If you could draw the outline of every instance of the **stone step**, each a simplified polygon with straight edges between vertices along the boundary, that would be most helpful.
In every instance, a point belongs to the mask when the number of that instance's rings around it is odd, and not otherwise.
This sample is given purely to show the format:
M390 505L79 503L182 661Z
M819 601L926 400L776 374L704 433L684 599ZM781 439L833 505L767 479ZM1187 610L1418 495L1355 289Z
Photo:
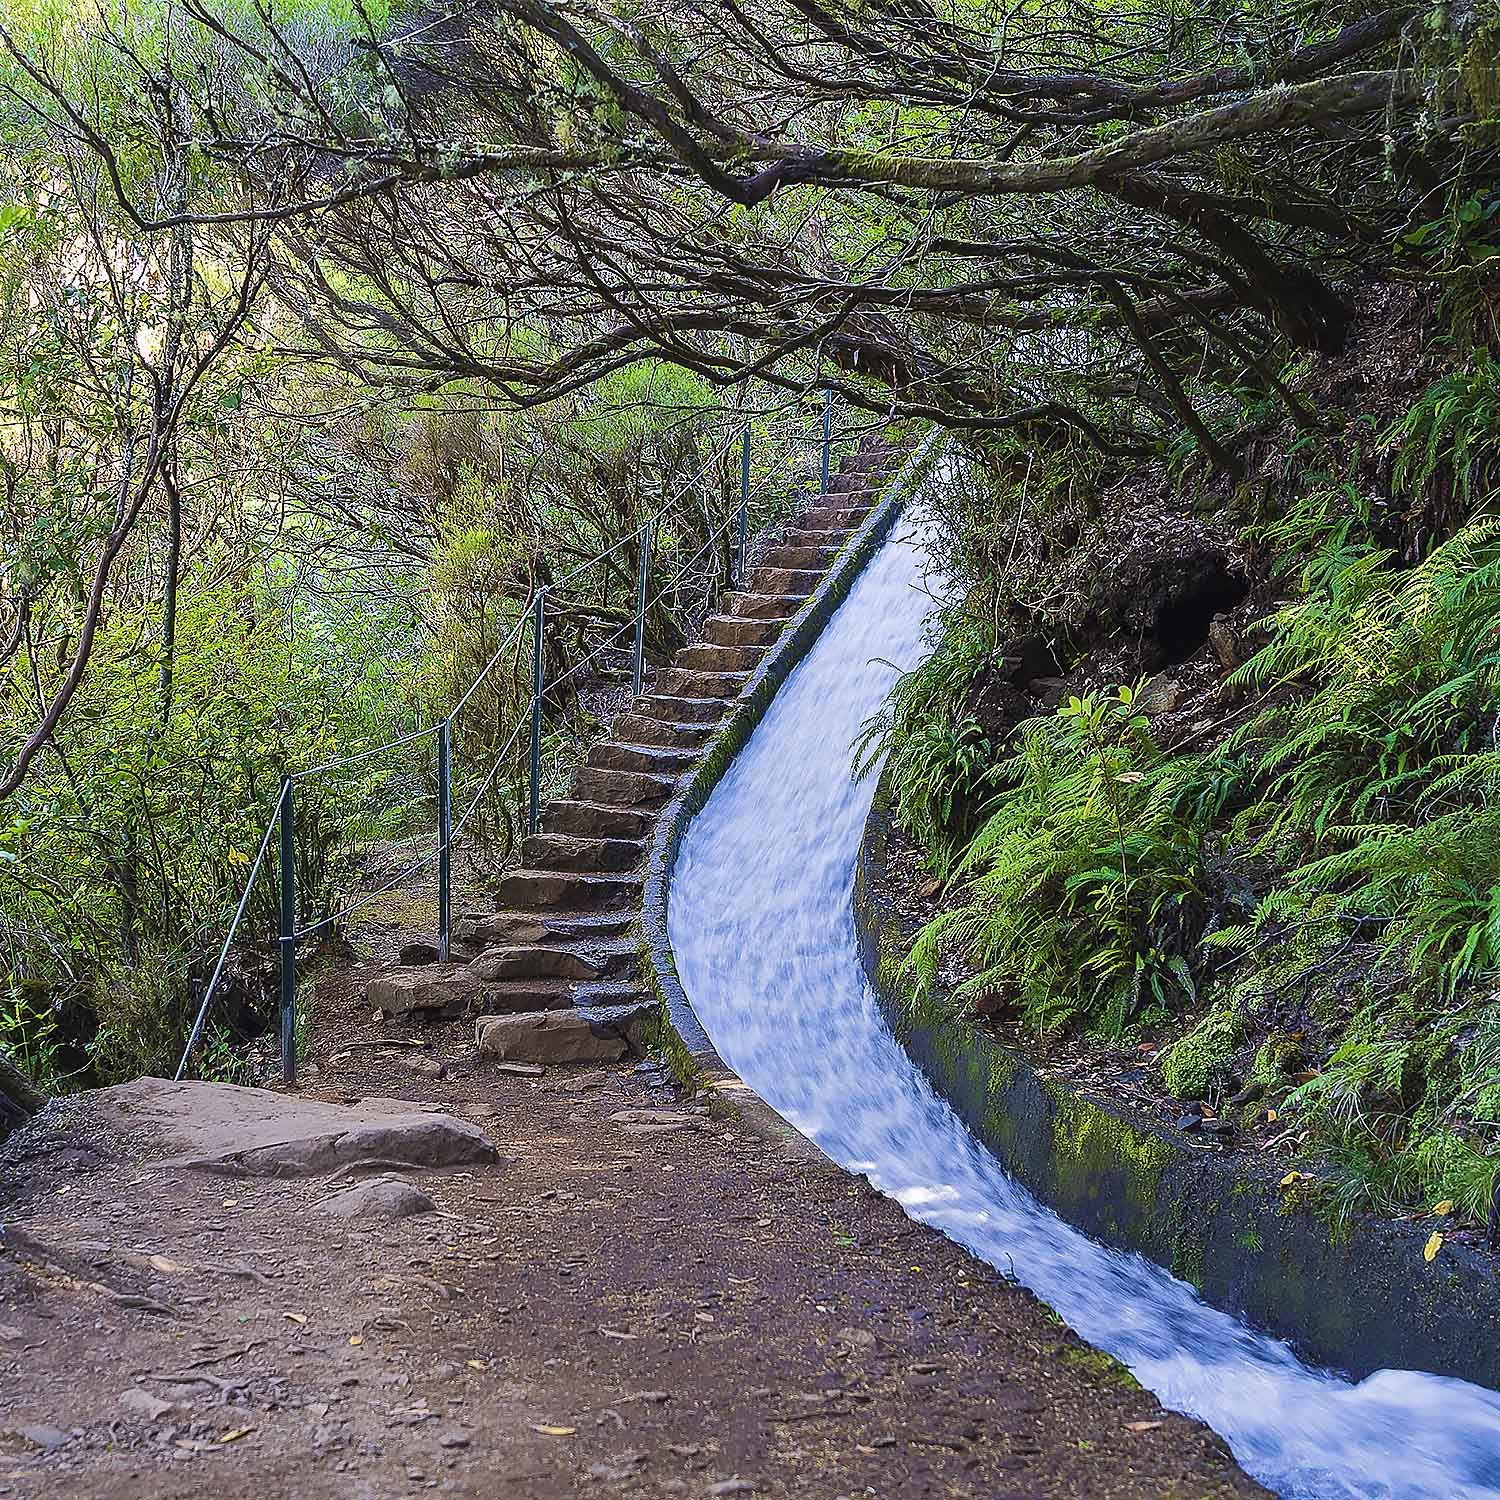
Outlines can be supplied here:
M541 828L543 833L610 839L646 839L654 822L654 815L645 809L571 800L557 800L544 805L541 811Z
M573 989L576 981L565 978L539 978L504 980L479 984L476 994L467 1013L472 1016L525 1013L570 1011L573 1007Z
M759 567L771 569L810 570L823 572L837 556L842 547L835 545L828 546L810 543L797 542L793 544L783 543L768 549L759 561Z
M724 698L709 696L703 697L648 695L637 700L636 709L641 713L665 722L713 726L722 718L727 708L727 702Z
M814 591L824 575L821 569L795 569L775 567L758 567L752 574L750 580L751 589L755 594L765 596L783 596L805 598Z
M847 508L837 504L812 508L802 513L798 520L800 528L824 528L837 529L847 532L854 530L867 516L868 508Z
M575 773L571 800L637 808L657 808L671 795L674 777L606 769L586 764Z
M806 600L804 595L762 594L750 592L732 591L725 594L720 601L721 606L727 614L736 618L784 621L794 615Z
M599 1007L633 1006L643 1003L656 1004L655 1000L638 980L611 978L579 982L572 989L572 1001L576 1008L587 1010Z
M694 751L712 734L714 727L711 723L683 723L659 719L635 712L629 712L616 717L611 726L612 737L631 744L658 748Z
M625 934L634 918L630 912L520 911L497 911L493 913L467 913L455 924L454 939L479 950L496 946L574 942L580 939L606 939Z
M542 1010L534 1013L489 1017L476 1022L475 1042L480 1058L555 1065L579 1062L617 1061L625 1055L629 1047L623 1027L610 1021L595 1022L588 1016L572 1011Z
M673 666L681 670L708 673L730 673L749 674L759 664L762 654L757 648L698 644L681 649L673 659Z
M609 740L591 746L586 758L586 765L591 768L652 774L670 779L693 765L697 757L694 749L675 749Z
M629 934L610 939L581 941L571 950L572 954L591 965L595 973L581 977L580 982L587 984L612 983L638 983L640 970L640 943ZM577 990L575 986L574 996L576 1001Z
M420 1012L442 1016L466 1015L479 996L481 985L465 964L447 963L389 970L373 978L365 987L366 1000L373 1010L385 1017L404 1015Z
M634 870L640 862L644 851L643 841L639 839L594 837L548 832L527 837L522 844L522 860L534 869L602 873Z
M573 948L530 946L507 946L488 949L469 964L470 971L481 984L542 978L570 980L596 979L604 976L604 966Z
M784 627L784 620L747 618L718 614L708 618L704 624L704 635L709 642L718 646L764 648L776 641Z
M640 875L588 874L575 872L520 869L503 876L496 887L497 906L531 909L563 908L593 911L617 911L634 907L639 900L643 883Z
M657 686L667 693L696 698L715 698L723 701L736 698L749 678L749 672L694 671L684 668L665 668L658 676Z
M849 530L841 527L831 528L799 525L787 538L791 544L834 548L835 555L847 540L850 534Z

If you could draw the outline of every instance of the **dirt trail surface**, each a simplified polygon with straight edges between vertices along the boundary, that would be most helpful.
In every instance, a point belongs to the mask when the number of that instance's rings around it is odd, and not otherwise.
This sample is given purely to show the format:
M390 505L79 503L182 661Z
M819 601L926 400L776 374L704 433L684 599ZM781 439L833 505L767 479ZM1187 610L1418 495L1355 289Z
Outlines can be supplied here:
M456 1030L430 1046L349 1048L322 1067L304 1099L402 1098L433 1120L450 1149L490 1158L425 1171L385 1159L389 1130L368 1176L337 1153L303 1152L297 1177L220 1174L268 1170L263 1109L250 1094L237 1123L211 1101L221 1158L212 1170L167 1161L205 1152L169 1086L59 1100L0 1149L0 1496L303 1497L653 1495L1092 1497L1204 1500L1261 1495L1206 1428L1163 1410L1116 1365L1079 1342L1034 1299L831 1164L759 1135L722 1102L680 1097L649 1063L516 1076L479 1063ZM338 1111L355 1122L412 1117L381 1103Z

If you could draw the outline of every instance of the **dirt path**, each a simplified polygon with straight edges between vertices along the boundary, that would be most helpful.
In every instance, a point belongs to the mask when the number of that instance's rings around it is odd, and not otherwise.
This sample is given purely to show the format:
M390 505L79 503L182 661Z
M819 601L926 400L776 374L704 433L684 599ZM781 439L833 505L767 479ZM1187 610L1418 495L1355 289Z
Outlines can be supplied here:
M445 1034L444 1078L416 1072L402 1053L360 1049L320 1070L313 1095L346 1101L354 1094L404 1096L482 1122L502 1154L497 1165L423 1177L440 1213L393 1221L338 1221L317 1210L323 1183L224 1179L156 1167L163 1144L103 1130L86 1098L57 1104L2 1149L3 1219L47 1246L50 1265L23 1249L0 1257L0 1495L389 1497L425 1491L477 1496L640 1495L1107 1497L1194 1500L1260 1495L1205 1428L1162 1410L1113 1363L1080 1343L1034 1299L821 1158L790 1155L731 1114L668 1130L611 1118L627 1110L682 1106L660 1074L621 1067L508 1078L470 1061L457 1030Z

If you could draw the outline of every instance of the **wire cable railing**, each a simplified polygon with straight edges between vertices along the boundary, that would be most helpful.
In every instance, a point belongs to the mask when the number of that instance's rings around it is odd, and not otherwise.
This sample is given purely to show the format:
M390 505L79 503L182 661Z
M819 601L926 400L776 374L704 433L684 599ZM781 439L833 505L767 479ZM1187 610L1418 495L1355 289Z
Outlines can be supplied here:
M642 523L560 577L532 588L514 625L442 719L384 741L285 775L199 1004L174 1077L181 1080L193 1059L256 883L275 839L279 865L279 1049L283 1082L295 1083L297 1060L296 952L298 943L332 928L436 861L438 869L438 954L446 962L452 939L452 849L455 840L468 825L529 726L526 829L533 836L539 829L542 779L541 756L546 702L559 703L558 689L583 676L583 670L632 633L631 683L636 697L644 690L648 620L733 531L725 569L715 568L705 590L705 608L719 587L744 584L751 508L774 485L771 473L752 487L752 421L747 414L735 414L735 427L688 480L679 485ZM296 829L297 788L305 782L432 739L436 739L437 835L434 847L409 862L375 888L361 892L334 911L298 925ZM637 561L633 613L558 676L549 679L545 668L548 598L561 599L561 590L633 544ZM453 725L508 652L515 651L529 629L532 652L531 692L479 785L455 823L453 816ZM710 529L701 546L652 591L650 574L659 530L672 511L739 447L738 503ZM818 446L819 494L828 491L835 440L832 391L824 391Z

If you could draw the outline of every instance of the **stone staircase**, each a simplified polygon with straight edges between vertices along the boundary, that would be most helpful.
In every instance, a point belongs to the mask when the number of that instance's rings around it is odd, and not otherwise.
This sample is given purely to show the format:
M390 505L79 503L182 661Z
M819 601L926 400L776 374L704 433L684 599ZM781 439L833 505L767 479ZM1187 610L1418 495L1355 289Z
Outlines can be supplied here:
M522 866L504 875L495 890L495 910L463 912L453 923L453 962L399 965L371 980L365 993L378 1019L422 1013L434 1018L474 1018L480 1054L520 1063L613 1060L629 1051L656 1003L641 979L639 943L632 932L642 895L646 854L658 812L703 751L751 675L873 507L898 456L883 444L868 446L847 460L823 494L761 558L742 589L724 594L698 641L684 647L589 751L567 797L543 805L538 832L522 842Z

